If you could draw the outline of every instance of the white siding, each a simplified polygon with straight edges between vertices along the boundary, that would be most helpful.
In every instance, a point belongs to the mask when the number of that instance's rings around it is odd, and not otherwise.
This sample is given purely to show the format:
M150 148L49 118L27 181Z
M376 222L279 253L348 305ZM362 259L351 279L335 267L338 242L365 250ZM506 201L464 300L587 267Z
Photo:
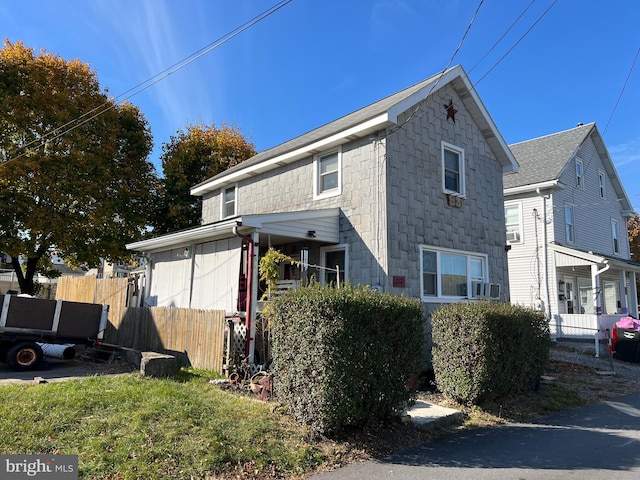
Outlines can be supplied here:
M516 199L509 199L505 204L520 204L523 218L523 229L521 242L511 244L511 250L507 253L510 283L510 298L512 303L528 306L533 306L536 298L546 299L544 258L544 236L545 216L543 199L539 196ZM550 226L551 218L548 211L546 218L547 226L547 241L551 241L551 230ZM547 199L548 207L551 202Z
M583 250L596 252L607 255L614 255L611 222L616 219L619 229L620 251L618 256L629 259L629 248L627 238L626 220L621 215L622 208L612 184L609 176L605 174L606 192L606 198L601 198L599 188L599 173L606 171L592 140L589 137L575 155L583 160L584 172L583 179L584 189L576 188L575 167L574 159L570 160L560 177L560 181L567 186L554 194L555 239L561 243ZM565 205L573 205L576 243L572 245L567 243L565 233L564 210Z
M229 313L233 313L237 311L236 301L238 296L238 291L241 251L241 239L236 237L228 239L205 243L196 245L193 272L193 289L191 303L191 308L224 310Z
M151 283L148 301L151 305L158 306L170 306L184 308L189 308L191 265L191 261L189 255L185 255L186 246L168 251L154 253L150 255L151 269Z

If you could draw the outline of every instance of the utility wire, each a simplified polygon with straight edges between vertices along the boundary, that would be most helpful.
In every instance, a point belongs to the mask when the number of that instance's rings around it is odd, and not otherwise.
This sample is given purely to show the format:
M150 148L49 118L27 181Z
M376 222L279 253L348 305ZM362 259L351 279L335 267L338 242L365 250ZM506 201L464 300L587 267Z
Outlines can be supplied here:
M478 81L474 83L473 88L475 88L493 69L507 57L511 52L530 32L555 5L558 0L554 0L550 5L538 18L524 33L500 59L481 77Z
M503 56L498 59L484 75L476 82L471 84L471 91L476 90L477 84L481 81L511 53L514 49L531 31L549 12L557 2L559 0L554 0L552 3L536 20L507 51ZM418 118L426 112L421 113L415 117L416 112L419 110L419 106L416 106L413 112L409 115L405 121L393 128L392 131L396 131L404 126L407 122L413 118ZM437 84L444 74L446 70L441 72L440 77L435 82L424 98L427 98L435 88ZM433 124L437 118L444 116L446 112L442 112L438 115L427 125ZM508 29L509 30L517 23L524 13L524 11L518 18ZM445 98L441 98L442 101Z
M468 34L476 19L480 9L485 1L481 0L478 5L456 49L452 55L446 67L441 71L439 76L426 94L424 98L427 98L433 91L437 86L446 71L449 69L455 58L461 49ZM414 115L419 109L419 104L411 114L406 118L404 122L396 127L396 130L400 128L412 119Z
M54 140L72 131L99 116L113 109L119 104L129 99L156 84L189 65L210 52L271 15L289 3L294 0L283 0L236 28L164 70L113 98L112 102L107 102L95 108L57 128L39 138L32 141L21 147L25 151L10 159L0 165L5 165L25 156L29 147L35 143L40 142L35 148L43 147L47 141Z
M602 134L604 136L613 117L616 110L625 90L634 68L637 60L640 53L640 48L638 48L635 57L624 84L619 96L611 113Z
M512 29L522 18L531 7L537 0L532 0L530 3L521 13L507 29L493 45L477 63L470 69L468 73L473 72L486 58L497 46L506 36Z

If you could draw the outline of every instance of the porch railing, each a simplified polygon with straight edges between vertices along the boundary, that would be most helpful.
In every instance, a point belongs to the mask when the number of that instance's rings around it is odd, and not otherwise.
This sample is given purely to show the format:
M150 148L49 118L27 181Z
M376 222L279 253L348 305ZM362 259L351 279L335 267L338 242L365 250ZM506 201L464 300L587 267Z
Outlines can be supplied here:
M575 339L594 340L596 356L600 355L600 341L609 339L613 328L616 322L627 315L623 314L606 315L584 314L555 314L549 323L551 337L555 339Z

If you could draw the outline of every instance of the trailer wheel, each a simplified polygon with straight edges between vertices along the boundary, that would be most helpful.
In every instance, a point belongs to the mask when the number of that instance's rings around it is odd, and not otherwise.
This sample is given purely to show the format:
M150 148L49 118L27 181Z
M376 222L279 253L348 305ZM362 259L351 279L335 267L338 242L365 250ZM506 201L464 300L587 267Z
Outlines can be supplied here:
M34 342L23 342L12 347L7 354L7 363L13 370L18 371L36 370L41 366L44 356L42 348Z

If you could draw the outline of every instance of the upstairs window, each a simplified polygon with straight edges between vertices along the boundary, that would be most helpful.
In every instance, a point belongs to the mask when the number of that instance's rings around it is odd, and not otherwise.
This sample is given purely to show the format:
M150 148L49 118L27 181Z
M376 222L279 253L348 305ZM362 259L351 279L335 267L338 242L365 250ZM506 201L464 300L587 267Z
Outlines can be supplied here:
M464 159L464 150L442 141L442 161L443 183L443 189L445 193L461 195L465 195L465 182Z
M575 243L574 221L573 206L565 206L565 217L566 235L566 239L567 243Z
M236 186L232 186L224 189L223 193L222 208L222 218L232 217L236 215L236 198L237 190Z
M522 243L521 208L521 204L512 204L510 205L505 205L505 221L507 240L510 243Z
M320 197L331 196L340 194L341 184L341 151L337 151L330 153L316 156L314 160L314 173L315 177L314 188L314 197Z
M582 160L578 159L575 160L576 174L576 187L580 189L584 188L583 182L584 184L583 171L583 165Z
M620 252L619 232L618 223L616 220L612 220L612 232L613 246L613 250L614 254L619 254Z
M605 175L603 172L599 172L598 176L599 178L599 190L600 198L605 199L606 197L606 190Z

